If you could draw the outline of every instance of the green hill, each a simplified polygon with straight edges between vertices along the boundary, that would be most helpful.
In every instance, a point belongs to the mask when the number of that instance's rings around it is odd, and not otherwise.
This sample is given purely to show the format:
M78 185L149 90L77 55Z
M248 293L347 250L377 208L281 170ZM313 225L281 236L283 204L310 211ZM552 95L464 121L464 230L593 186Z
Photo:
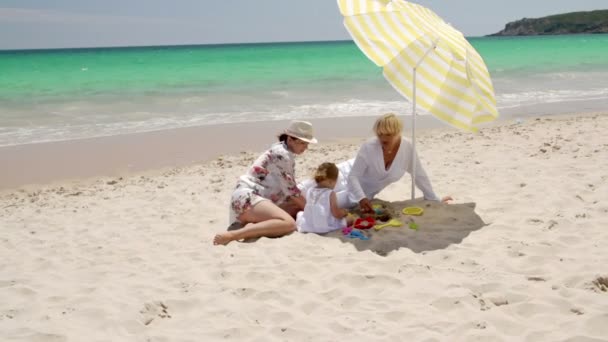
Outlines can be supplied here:
M506 24L505 29L489 36L510 36L543 35L573 34L586 33L608 33L608 10L597 10L586 12L575 12L549 16L540 18L526 18Z

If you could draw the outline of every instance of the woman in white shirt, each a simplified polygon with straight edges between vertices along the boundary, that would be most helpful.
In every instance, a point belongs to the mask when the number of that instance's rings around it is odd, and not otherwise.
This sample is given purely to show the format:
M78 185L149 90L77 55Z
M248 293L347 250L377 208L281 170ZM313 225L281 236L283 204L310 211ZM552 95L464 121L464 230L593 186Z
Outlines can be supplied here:
M370 201L388 185L401 179L406 171L411 174L412 168L412 145L402 136L403 124L395 114L389 113L376 120L374 127L375 137L368 140L362 145L355 159L338 164L340 175L335 189L340 207L347 208L359 204L363 212L372 212L372 207ZM424 199L438 201L441 199L434 192L430 181L416 154L415 153L416 173L414 183L423 193ZM310 180L300 184L300 188L307 189L312 185ZM445 202L452 200L451 196L446 196L440 201Z

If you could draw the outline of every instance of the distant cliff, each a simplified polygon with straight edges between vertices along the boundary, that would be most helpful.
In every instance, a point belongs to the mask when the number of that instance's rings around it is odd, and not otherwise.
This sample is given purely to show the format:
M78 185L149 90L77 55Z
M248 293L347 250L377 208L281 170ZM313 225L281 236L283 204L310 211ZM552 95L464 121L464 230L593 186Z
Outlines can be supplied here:
M506 24L505 29L489 36L515 36L538 35L578 34L581 33L608 33L608 10L597 10L588 12L575 12L549 16L541 18L526 18Z

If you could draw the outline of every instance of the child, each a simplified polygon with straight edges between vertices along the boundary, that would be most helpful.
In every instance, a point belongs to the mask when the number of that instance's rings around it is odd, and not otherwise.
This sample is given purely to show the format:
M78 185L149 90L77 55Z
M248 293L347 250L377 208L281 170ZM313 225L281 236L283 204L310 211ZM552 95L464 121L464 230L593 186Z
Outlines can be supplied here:
M305 194L306 204L303 212L298 213L296 221L297 228L299 232L317 233L325 233L343 228L352 224L352 219L347 219L348 211L338 207L336 194L333 190L336 184L339 173L337 166L333 163L323 163L317 169L314 176L316 186L310 187Z

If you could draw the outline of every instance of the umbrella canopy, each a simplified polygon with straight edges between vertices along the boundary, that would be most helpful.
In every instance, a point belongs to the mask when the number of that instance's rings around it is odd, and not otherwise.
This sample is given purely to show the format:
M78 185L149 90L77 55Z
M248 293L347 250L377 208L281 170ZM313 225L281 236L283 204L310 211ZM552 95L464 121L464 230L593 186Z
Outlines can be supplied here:
M338 0L339 8L344 17L344 23L356 43L366 56L383 69L384 76L397 91L413 102L415 115L416 105L440 119L457 128L475 132L477 124L494 120L498 117L493 87L488 71L482 58L460 32L445 22L432 11L422 6L402 0Z

